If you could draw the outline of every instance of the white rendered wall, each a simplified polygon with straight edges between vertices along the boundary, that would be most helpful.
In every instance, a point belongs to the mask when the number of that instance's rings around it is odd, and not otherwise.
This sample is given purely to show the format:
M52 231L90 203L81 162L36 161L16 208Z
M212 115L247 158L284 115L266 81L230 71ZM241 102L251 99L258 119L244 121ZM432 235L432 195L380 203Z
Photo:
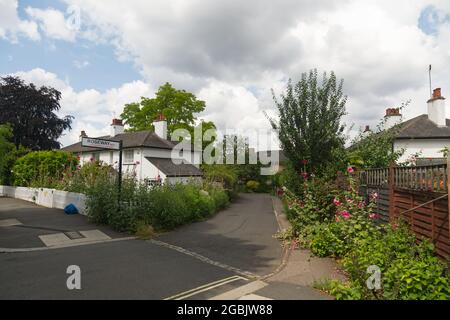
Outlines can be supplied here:
M399 160L399 162L405 162L413 155L420 152L420 157L429 158L427 157L436 158L442 158L443 154L439 151L446 147L450 147L450 139L442 139L428 140L424 139L410 140L402 140L400 139L395 141L394 146L395 151L401 150L403 148L405 149L405 153Z

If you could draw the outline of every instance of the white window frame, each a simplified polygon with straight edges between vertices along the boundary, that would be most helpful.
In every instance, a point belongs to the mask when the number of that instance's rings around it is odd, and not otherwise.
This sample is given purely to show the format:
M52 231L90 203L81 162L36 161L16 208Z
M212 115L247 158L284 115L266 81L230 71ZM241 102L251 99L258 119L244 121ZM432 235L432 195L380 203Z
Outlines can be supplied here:
M134 163L134 150L124 150L123 153L123 160L124 164L130 164ZM131 153L131 157L130 156ZM131 159L131 162L130 160Z

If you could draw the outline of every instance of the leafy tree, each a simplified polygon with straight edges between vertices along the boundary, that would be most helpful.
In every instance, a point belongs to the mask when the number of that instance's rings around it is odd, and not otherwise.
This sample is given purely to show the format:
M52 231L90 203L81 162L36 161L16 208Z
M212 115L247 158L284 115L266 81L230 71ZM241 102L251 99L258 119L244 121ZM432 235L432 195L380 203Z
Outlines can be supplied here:
M12 174L11 170L16 160L24 155L30 151L22 146L20 146L17 149L12 141L13 137L13 132L11 126L7 125L0 125L0 181L0 185L11 185L11 178Z
M128 131L137 131L153 129L152 122L162 115L166 117L168 124L168 129L170 132L176 129L181 128L191 130L196 119L194 114L201 112L205 109L205 102L197 99L193 93L175 89L169 82L160 87L154 98L148 98L142 97L140 102L131 103L126 105L121 116L129 127Z
M308 73L303 73L300 80L294 85L290 79L285 94L281 94L280 101L273 95L274 100L279 112L279 121L269 119L274 129L278 129L280 142L287 157L292 163L297 171L302 171L306 159L308 162L308 168L313 172L319 174L323 173L328 165L341 162L340 155L344 153L344 127L341 123L341 119L345 114L346 96L343 95L343 80L338 81L333 71L329 76L324 72L322 83L318 83L317 70L313 69Z
M60 144L57 140L62 134L64 130L71 129L72 116L66 116L60 119L55 112L60 111L60 106L59 101L61 97L61 93L54 88L43 86L38 88L33 84L25 84L24 81L17 77L7 76L0 79L0 124L10 123L13 131L13 142L17 148L21 145L34 150L60 149Z
M386 118L384 118L377 126L374 131L362 132L354 139L348 153L348 160L351 165L357 166L363 168L379 168L388 167L391 163L395 163L403 155L405 151L404 149L398 150L393 150L393 145L395 138L402 126L401 123L385 130ZM409 105L409 101L402 104L400 110L402 110Z

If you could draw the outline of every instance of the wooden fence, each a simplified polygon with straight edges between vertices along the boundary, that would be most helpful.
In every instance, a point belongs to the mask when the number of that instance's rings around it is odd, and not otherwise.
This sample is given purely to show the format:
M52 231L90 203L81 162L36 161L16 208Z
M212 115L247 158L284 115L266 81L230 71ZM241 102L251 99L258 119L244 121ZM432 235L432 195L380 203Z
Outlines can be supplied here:
M394 222L400 219L408 224L419 240L426 238L432 241L436 248L436 254L450 261L450 234L449 209L450 205L448 196L449 190L449 175L446 165L432 165L409 167L394 167L378 169L371 169L359 173L360 191L363 196L369 197L372 192L377 192L379 196L377 203L376 211L380 216L380 221L385 223Z

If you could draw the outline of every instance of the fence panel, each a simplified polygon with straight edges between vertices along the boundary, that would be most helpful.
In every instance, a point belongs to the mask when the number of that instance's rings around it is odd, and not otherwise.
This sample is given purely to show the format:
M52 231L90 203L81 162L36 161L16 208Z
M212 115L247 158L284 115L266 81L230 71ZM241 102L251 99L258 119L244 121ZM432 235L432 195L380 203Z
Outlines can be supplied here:
M442 199L431 202L433 200L443 196L442 194L430 192L421 192L396 188L394 190L394 197L393 212L391 218L394 220L399 218L407 223L419 240L426 238L432 241L435 246L437 254L445 259L450 260L450 248L448 203L446 197ZM420 205L421 207L411 210Z
M407 222L419 241L425 238L431 240L435 246L437 254L450 261L450 236L449 223L448 176L446 164L436 164L410 167L395 167L379 169L372 169L364 171L359 174L360 194L368 198L372 192L377 192L379 196L376 211L380 216L381 222L386 223L400 218Z

